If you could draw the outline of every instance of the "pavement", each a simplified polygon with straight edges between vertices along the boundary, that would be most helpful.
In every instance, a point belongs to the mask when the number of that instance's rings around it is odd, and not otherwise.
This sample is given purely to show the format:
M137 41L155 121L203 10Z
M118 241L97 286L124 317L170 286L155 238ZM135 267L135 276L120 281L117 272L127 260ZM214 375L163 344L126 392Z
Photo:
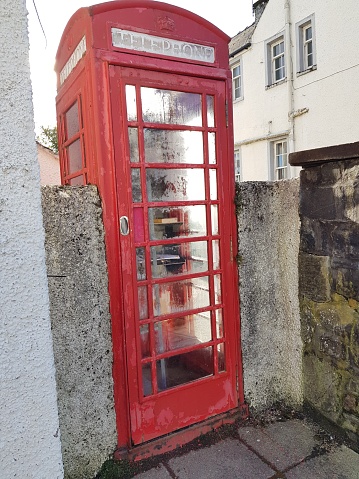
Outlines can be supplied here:
M281 478L292 479L359 479L359 454L345 445L338 442L309 419L290 419L284 422L276 422L263 426L245 425L238 428L236 434L219 441L214 444L182 454L172 454L170 458L165 458L155 467L133 477L137 479L277 479Z

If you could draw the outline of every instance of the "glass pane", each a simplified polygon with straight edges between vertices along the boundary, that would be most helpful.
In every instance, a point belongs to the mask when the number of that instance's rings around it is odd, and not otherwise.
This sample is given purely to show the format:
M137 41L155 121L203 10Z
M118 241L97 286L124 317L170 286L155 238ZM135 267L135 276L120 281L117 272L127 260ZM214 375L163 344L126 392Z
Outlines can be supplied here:
M222 343L217 345L218 364L218 370L219 372L223 372L226 370L225 357L225 347L224 343Z
M158 390L161 391L181 385L214 374L213 361L213 347L208 347L186 353L174 356L157 361L157 374Z
M127 113L127 117L128 121L136 121L137 119L137 114L136 93L136 89L134 85L126 85L126 99Z
M72 186L81 186L85 184L84 182L83 175L72 178L72 179L69 180L69 185Z
M220 309L215 311L216 321L216 332L217 338L222 338L224 334L223 320L222 313L222 309Z
M203 313L177 318L159 322L154 324L156 354L158 354L196 345L212 340L210 315L208 311Z
M151 163L186 163L203 164L203 139L202 132L194 131L175 131L156 129L144 129L145 155L145 161Z
M219 231L218 228L218 209L217 205L211 205L211 215L212 233L213 235L217 235Z
M208 135L209 160L209 164L216 164L216 135L214 132L210 132Z
M69 169L68 173L71 174L82 169L82 158L81 143L80 139L77 139L77 140L70 144L67 148L68 161Z
M145 397L153 394L152 384L151 375L151 364L149 363L142 366L142 372L143 390L143 394Z
M188 311L192 309L203 308L209 306L209 298L208 277L202 277L200 278L193 278L175 282L158 284L153 286L153 299L154 315L157 316L165 314Z
M65 114L66 122L66 128L67 134L66 139L68 140L69 139L77 133L79 132L80 128L79 124L78 109L78 102L76 101Z
M219 304L222 302L221 291L221 276L219 275L215 275L214 278L214 288L215 300L215 304Z
M220 255L219 240L213 240L212 243L213 264L213 269L219 269L220 267Z
M133 202L142 202L141 178L140 173L141 172L140 168L132 168L131 173L132 193L132 198Z
M204 171L200 169L148 169L146 171L146 177L148 201L197 201L205 199L204 178Z
M151 247L151 253L152 275L155 278L167 277L175 275L186 274L197 272L204 272L208 270L207 242L203 241L199 242L177 244L163 245Z
M139 242L143 242L145 237L144 217L144 213L143 208L134 208L133 210L134 232L134 241L138 243Z
M147 291L147 287L145 286L142 286L138 287L138 296L139 314L139 318L140 320L147 319L148 317L148 312Z
M207 121L208 127L214 127L214 96L210 95L207 95Z
M213 200L217 200L217 171L213 169L209 170L210 190L210 199Z
M144 358L148 357L151 355L150 350L150 344L149 325L147 324L145 325L140 326L140 332L141 352L141 357Z
M188 237L204 236L207 234L206 221L206 210L204 205L198 205L194 206L171 207L163 208L150 208L149 211L150 237L151 240L157 240L181 237L185 236Z
M202 117L201 94L190 93L152 88L142 87L141 92L143 115L143 120L147 122L156 123L179 124L191 126L202 126Z
M138 135L138 129L136 128L129 127L128 130L129 141L130 155L130 161L133 162L139 162L139 156Z
M146 274L145 253L145 248L140 247L142 248L136 248L136 264L137 276L137 280L145 280L146 278Z

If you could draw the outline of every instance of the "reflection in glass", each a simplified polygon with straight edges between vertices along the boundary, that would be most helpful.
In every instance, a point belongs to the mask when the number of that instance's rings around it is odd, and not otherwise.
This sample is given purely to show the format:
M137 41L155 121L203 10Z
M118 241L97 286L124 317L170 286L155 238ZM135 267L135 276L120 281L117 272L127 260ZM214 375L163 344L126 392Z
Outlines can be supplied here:
M210 376L214 374L213 361L213 347L208 347L186 353L159 360L156 365L157 373L158 390L161 391L171 388L205 377Z
M155 335L155 342L156 354L158 354L196 345L213 340L212 339L210 316L208 312L207 313L203 313L167 320L155 323L154 327Z
M203 241L198 242L163 245L151 247L151 253L152 275L155 278L167 277L175 275L185 274L199 272L204 272L208 270L207 242Z
M146 177L148 201L199 201L205 199L204 178L204 171L201 169L162 169L148 168L146 171Z
M194 93L190 93L152 88L142 87L141 92L143 115L143 120L146 122L157 123L178 124L192 126L202 126L202 118L201 95Z
M196 131L180 131L156 129L147 129L144 130L145 156L145 161L149 163L184 163L203 164L203 137L202 132Z
M207 123L208 127L214 127L214 96L210 95L207 95Z
M129 127L128 130L129 143L130 153L130 161L133 162L139 162L139 156L138 135L138 130L137 128Z
M212 246L213 264L213 269L219 269L220 267L220 257L219 240L213 240L212 242Z
M82 159L81 144L80 139L77 139L77 140L70 144L67 148L69 171L68 173L71 174L82 169Z
M226 370L225 357L225 344L223 343L221 343L217 345L217 349L218 365L218 370L219 372L223 372Z
M217 170L213 169L210 169L209 171L210 191L210 199L213 200L217 200Z
M141 352L141 358L145 358L150 356L150 344L149 325L147 324L145 325L140 326L140 332Z
M138 288L138 297L139 315L139 319L142 320L148 318L148 312L147 291L147 287L145 286L141 286L139 287Z
M138 243L139 242L143 242L145 237L144 218L144 211L142 207L140 208L133 208L133 212L134 232L134 241Z
M128 121L135 121L137 120L137 116L136 95L136 89L134 85L126 85L126 99L127 113L127 117Z
M146 274L145 253L145 248L141 247L140 248L136 248L136 264L137 276L137 280L145 280L146 278Z
M69 185L72 186L80 186L85 184L84 181L83 175L69 179Z
M154 315L157 316L173 313L187 311L192 309L203 308L209 306L209 298L208 277L194 278L168 283L157 284L153 286L153 301Z
M142 202L141 178L140 173L141 172L140 168L132 168L131 171L132 194L132 198L133 202Z
M209 132L208 135L208 144L209 160L209 164L216 164L216 134L213 132Z
M143 390L143 394L145 397L153 394L152 384L151 375L151 365L149 362L148 364L144 364L142 367L142 374Z
M216 332L217 338L222 338L224 333L223 323L222 310L223 309L219 309L215 311L216 321Z
M221 291L221 275L214 275L214 288L215 300L215 304L219 304L222 302Z
M212 231L212 235L217 235L219 231L218 228L218 206L216 205L211 205L211 219Z
M67 140L69 139L77 133L79 132L80 128L79 124L78 109L78 102L76 101L69 109L66 113L65 115L66 121L66 130L67 134L66 138Z
M169 207L163 208L149 208L150 240L157 240L182 237L186 236L194 237L199 236L203 236L207 234L206 221L206 210L204 205L198 205L194 206Z

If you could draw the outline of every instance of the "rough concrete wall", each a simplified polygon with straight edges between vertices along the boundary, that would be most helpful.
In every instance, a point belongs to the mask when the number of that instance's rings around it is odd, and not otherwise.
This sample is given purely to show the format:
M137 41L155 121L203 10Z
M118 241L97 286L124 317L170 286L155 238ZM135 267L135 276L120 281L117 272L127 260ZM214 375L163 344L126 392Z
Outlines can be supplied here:
M300 328L298 295L299 201L299 180L287 180L276 182L248 182L240 183L238 192L239 206L238 218L239 226L239 260L242 346L243 360L245 397L252 409L258 411L279 402L294 406L302 405L302 345L300 335Z
M46 249L49 284L51 319L53 335L63 458L65 469L65 477L73 479L90 479L97 473L102 463L115 451L117 438L114 405L112 373L112 347L107 275L101 205L97 190L95 186L77 187L49 187L42 187L44 223L46 238Z
M0 175L1 180L0 199L0 269L1 273L0 290L0 439L0 477L5 478L63 478L56 396L55 375L49 314L44 243L40 197L40 182L35 141L28 53L29 46L28 42L25 0L0 0L0 41L2 52L0 59Z
M301 204L300 287L300 299L303 342L304 340L304 396L306 401L320 413L345 430L348 436L359 446L359 189L358 185L359 169L359 161L332 162L309 168L301 172Z

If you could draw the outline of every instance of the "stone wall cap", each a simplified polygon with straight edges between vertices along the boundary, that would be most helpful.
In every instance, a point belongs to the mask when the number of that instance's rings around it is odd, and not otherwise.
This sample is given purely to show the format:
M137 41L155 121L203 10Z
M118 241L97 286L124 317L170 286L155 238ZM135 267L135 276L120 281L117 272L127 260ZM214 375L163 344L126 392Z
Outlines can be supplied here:
M359 157L359 142L352 143L349 143L313 149L300 151L289 154L289 161L290 165L295 166L310 167L312 166L329 162L351 160Z

